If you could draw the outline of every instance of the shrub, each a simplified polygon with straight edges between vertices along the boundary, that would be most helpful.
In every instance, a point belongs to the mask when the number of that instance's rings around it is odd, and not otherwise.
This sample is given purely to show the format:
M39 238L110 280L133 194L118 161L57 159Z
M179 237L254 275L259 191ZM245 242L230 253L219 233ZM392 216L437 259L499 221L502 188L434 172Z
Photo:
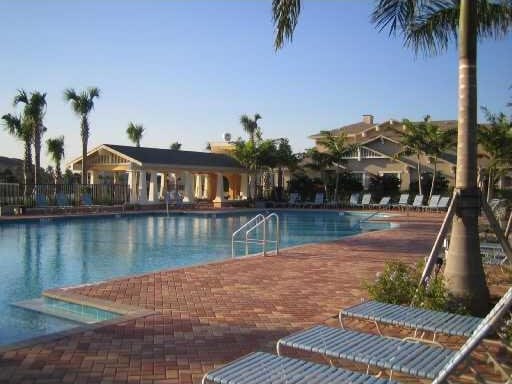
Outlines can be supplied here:
M420 279L423 269L423 263L419 263L413 267L409 266L402 262L396 261L385 263L384 271L378 275L377 279L372 283L365 282L365 286L372 300L393 304L406 305L410 305L426 309L451 312L460 314L464 314L468 313L464 301L454 299L448 292L441 276L432 276L427 285L423 287L418 288Z
M449 194L449 182L446 176L442 172L437 172L436 177L434 188L434 194L442 194L444 195ZM423 173L422 176L422 181L421 181L423 193L424 195L428 196L431 188L432 178L432 173ZM410 193L414 194L418 194L418 184L417 180L412 180L409 186Z
M377 175L370 175L370 178L368 190L373 196L374 200L380 200L384 196L395 196L399 194L401 182L399 178L394 175L389 174L385 174L381 176Z

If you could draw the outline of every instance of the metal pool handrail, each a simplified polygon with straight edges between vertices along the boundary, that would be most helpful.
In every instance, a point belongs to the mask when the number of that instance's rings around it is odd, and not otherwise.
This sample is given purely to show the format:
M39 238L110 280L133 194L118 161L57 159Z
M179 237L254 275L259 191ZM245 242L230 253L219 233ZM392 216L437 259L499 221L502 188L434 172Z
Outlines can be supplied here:
M237 243L242 242L246 242L243 240L235 240L236 236L237 235L243 230L254 223L256 220L256 222L263 221L265 220L265 216L262 214L257 214L257 215L253 217L253 218L243 225L236 230L232 235L232 258L236 257L235 256L234 244ZM247 249L247 244L246 247Z
M245 241L246 245L246 256L248 253L248 243L262 243L263 249L263 255L266 256L266 243L275 243L276 246L275 249L277 255L279 252L280 238L280 234L279 217L276 213L272 213L264 217L263 221L256 223L253 227L246 231L246 237ZM276 240L267 240L267 232L266 227L267 227L266 223L271 221L272 218L275 218L276 222ZM263 225L263 239L261 240L254 238L253 239L249 238L249 234L254 230L260 226Z

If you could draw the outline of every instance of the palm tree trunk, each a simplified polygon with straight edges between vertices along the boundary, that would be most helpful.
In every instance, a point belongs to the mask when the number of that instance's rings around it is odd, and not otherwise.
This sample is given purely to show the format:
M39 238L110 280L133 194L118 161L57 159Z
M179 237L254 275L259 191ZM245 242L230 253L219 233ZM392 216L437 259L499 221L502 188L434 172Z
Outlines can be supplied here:
M417 163L418 181L418 190L420 195L423 195L421 180L421 176L420 153L418 153L417 156Z
M488 176L487 195L487 202L491 202L490 201L493 197L494 176L493 171L493 167L489 167Z
M82 117L81 122L81 126L82 148L82 166L81 183L82 185L86 185L88 181L87 178L87 156L88 134L88 122L86 117Z
M56 161L56 184L60 183L61 179L62 179L61 166L60 161Z
M26 200L29 196L31 189L29 189L30 184L32 184L32 156L31 141L27 140L24 144L24 162L23 167L24 165L24 196Z
M460 5L459 32L459 102L456 183L455 190L459 196L452 223L451 240L444 273L447 289L456 297L467 300L471 312L476 315L484 315L489 310L489 293L482 264L478 231L478 219L480 207L480 196L477 184L477 77L476 65L477 51L477 2L473 0L461 0Z
M337 202L338 200L338 192L339 176L339 172L337 168L336 170L336 177L335 186L334 201Z
M434 192L436 178L437 170L437 158L434 158L434 170L432 179L431 188L429 196L429 202Z
M40 163L41 141L41 133L42 131L40 126L39 123L36 127L34 134L34 153L35 159L34 180L34 184L36 185L40 183Z

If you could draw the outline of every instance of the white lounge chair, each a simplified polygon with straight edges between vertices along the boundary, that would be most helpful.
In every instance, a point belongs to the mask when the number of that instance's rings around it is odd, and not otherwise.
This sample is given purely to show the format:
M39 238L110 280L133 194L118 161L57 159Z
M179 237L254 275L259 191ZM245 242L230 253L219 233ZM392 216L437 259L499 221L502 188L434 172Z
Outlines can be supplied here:
M324 203L324 193L319 192L317 193L316 193L314 201L310 202L306 202L301 205L304 207L311 206L312 208L315 207L321 207Z
M440 199L440 195L432 195L428 203L428 205L422 207L422 208L424 211L428 210L432 210L437 209L438 203Z
M371 202L371 194L364 194L363 196L360 204L357 204L358 207L365 208L369 206Z
M380 209L381 208L383 209L389 206L391 197L388 196L386 197L382 197L379 203L374 204L370 204L368 205L372 208L376 208Z
M396 208L400 209L405 208L407 207L409 198L409 194L401 194L399 199L398 203L394 204L391 205L391 208Z
M352 193L349 200L348 205L350 207L357 207L359 203L359 199L360 195L359 193Z
M422 343L379 336L323 326L319 326L289 336L278 341L277 348L284 346L321 354L325 357L346 359L355 362L403 373L423 379L431 379L432 384L446 383L448 378L458 366L469 358L471 354L509 311L512 306L512 288L508 291L485 318L480 320L465 343L458 351L426 345ZM326 365L260 352L256 352L234 361L220 368L208 372L203 378L202 383L261 384L314 383L318 384L381 383L397 383L390 379L382 379L372 376ZM445 318L445 322L457 327L457 319L450 321ZM507 372L500 370L502 374Z
M422 206L423 208L423 195L419 194L417 195L416 195L413 201L412 205L408 205L407 208L412 209L421 209Z

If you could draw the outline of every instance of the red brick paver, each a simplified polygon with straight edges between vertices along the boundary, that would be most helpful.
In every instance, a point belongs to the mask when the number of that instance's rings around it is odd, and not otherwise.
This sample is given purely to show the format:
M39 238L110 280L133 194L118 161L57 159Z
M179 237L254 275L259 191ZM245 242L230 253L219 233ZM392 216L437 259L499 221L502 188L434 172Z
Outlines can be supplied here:
M156 314L66 336L60 339L38 343L31 346L5 351L0 356L0 382L27 383L153 383L198 383L203 374L210 369L254 350L272 351L278 338L291 332L319 322L324 322L336 314L339 308L356 303L365 295L361 282L373 278L385 261L394 259L417 261L419 256L424 256L430 247L441 220L440 216L432 215L419 221L414 218L402 218L401 228L386 231L372 232L335 242L304 246L286 250L279 256L246 258L177 270L159 272L71 289L73 293L153 310Z

